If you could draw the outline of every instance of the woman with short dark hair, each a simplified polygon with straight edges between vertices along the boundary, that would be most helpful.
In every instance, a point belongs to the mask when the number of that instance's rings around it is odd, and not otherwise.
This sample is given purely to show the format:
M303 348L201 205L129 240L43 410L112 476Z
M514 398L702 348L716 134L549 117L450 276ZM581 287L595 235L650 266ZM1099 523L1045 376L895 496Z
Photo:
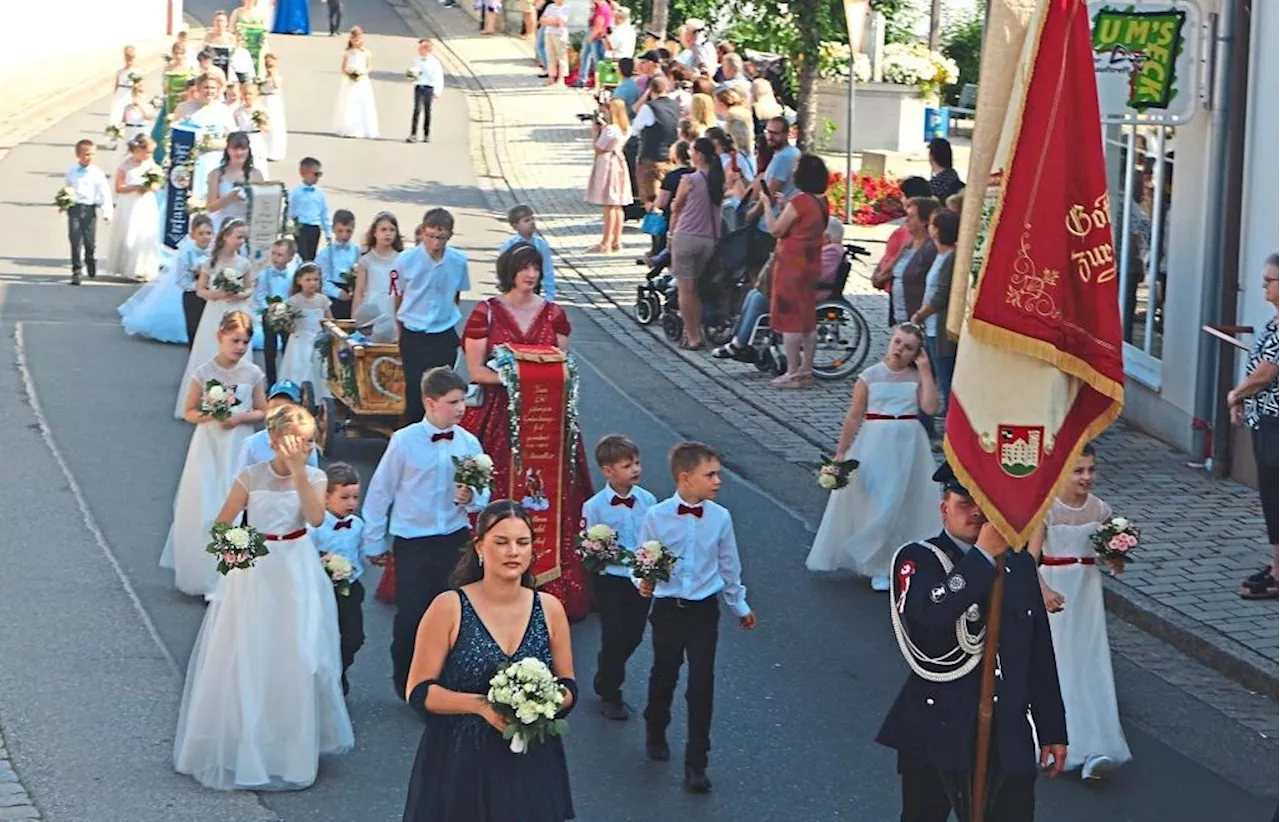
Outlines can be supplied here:
M953 166L953 153L951 144L944 138L934 138L929 143L928 151L932 175L929 184L933 197L942 202L963 188L963 184Z

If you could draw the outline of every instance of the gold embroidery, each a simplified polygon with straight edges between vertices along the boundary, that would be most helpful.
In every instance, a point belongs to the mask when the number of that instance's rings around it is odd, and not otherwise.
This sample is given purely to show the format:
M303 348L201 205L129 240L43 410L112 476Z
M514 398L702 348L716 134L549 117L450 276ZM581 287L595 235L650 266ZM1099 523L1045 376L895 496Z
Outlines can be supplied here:
M1083 240L1098 232L1104 232L1102 241L1083 250L1072 251L1071 258L1076 267L1076 272L1084 283L1095 282L1101 284L1114 280L1117 275L1111 227L1110 202L1108 195L1104 193L1096 199L1091 210L1080 204L1073 204L1065 217L1065 227L1070 234Z
M1036 265L1030 254L1028 239L1030 232L1030 226L1026 226L1020 240L1018 252L1013 263L1013 273L1010 278L1006 296L1006 303L1028 313L1043 317L1056 317L1060 314L1052 293L1058 285L1059 271L1046 268L1036 274Z

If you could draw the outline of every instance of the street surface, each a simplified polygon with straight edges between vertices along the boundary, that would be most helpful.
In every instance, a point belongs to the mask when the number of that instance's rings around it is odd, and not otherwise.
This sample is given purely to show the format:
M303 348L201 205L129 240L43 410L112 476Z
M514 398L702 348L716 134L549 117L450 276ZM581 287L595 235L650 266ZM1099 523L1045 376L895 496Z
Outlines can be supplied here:
M114 310L133 286L104 282L68 289L64 223L48 202L70 160L75 138L100 135L107 104L102 99L11 151L0 164L0 224L7 226L0 264L0 514L0 724L15 770L47 821L76 822L319 820L366 822L398 819L421 725L391 693L387 655L392 611L369 598L365 606L367 641L352 671L351 707L357 750L323 762L318 782L306 792L256 795L211 793L171 770L172 737L184 669L204 608L173 589L171 574L157 566L191 429L169 412L187 351L124 336ZM753 634L722 626L709 798L683 794L680 764L645 761L642 722L612 723L598 716L589 686L598 638L594 617L574 627L575 662L584 695L566 744L579 819L594 822L890 820L899 810L893 755L872 739L906 672L890 632L884 601L861 582L808 574L802 563L823 503L809 472L681 386L690 374L636 351L615 333L618 309L576 300L573 287L567 299L582 376L582 413L587 441L621 430L641 444L646 465L645 485L661 498L672 490L664 453L679 438L699 438L723 450L731 470L720 499L735 515L750 600L762 623ZM1275 717L1275 707L1123 623L1112 620L1117 686L1134 762L1102 784L1083 785L1071 775L1038 786L1040 818L1054 820L1255 822L1269 818L1276 804L1276 742L1253 729ZM342 140L330 135L341 38L276 38L289 99L290 161L272 166L271 178L293 183L297 158L310 154L324 161L330 203L354 210L361 232L374 211L390 209L410 228L428 206L448 206L459 220L454 243L472 255L473 300L495 293L491 252L509 232L473 169L474 132L463 91L454 84L437 103L431 144L404 145L411 96L401 76L424 29L409 8L368 0L348 3L348 21L369 33L383 141ZM368 478L383 445L372 440L342 442L337 452ZM642 708L649 655L643 646L629 666L626 701ZM681 705L669 736L674 748L684 739ZM187 10L206 21L213 5L199 0Z

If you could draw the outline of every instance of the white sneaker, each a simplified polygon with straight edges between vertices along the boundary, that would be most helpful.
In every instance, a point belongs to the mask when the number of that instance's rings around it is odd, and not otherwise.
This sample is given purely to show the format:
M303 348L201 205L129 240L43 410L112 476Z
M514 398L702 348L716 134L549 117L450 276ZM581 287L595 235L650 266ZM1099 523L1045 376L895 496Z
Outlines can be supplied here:
M871 581L871 587L873 591L882 592L886 592L890 590L890 579L888 574L877 574L872 576Z
M1100 755L1088 757L1081 769L1081 780L1092 780L1101 779L1109 771L1117 767L1117 763L1109 757Z

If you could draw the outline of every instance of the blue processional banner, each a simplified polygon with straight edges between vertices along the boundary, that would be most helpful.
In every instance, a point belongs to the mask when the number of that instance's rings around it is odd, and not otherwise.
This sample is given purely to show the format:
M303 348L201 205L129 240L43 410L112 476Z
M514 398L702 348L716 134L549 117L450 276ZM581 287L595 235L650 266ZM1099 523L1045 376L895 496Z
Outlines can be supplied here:
M168 183L165 206L164 223L164 244L173 249L188 234L188 200L192 179L192 168L195 157L196 132L186 128L174 127L170 133L168 159Z

